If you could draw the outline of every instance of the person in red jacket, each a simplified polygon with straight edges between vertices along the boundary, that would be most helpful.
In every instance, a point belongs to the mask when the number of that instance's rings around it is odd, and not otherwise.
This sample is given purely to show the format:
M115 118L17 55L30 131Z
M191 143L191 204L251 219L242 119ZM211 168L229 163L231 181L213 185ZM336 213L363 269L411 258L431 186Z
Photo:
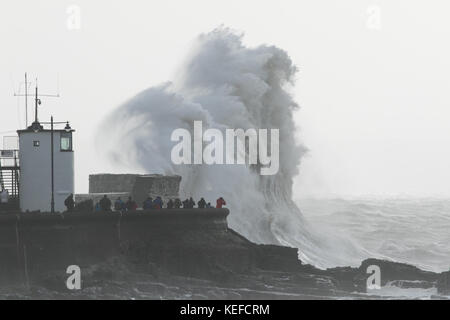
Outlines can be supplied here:
M135 201L133 200L131 196L128 199L127 203L126 201L126 207L127 211L135 211L137 209L137 205Z
M226 203L224 199L222 198L224 197L219 197L221 198L217 199L216 204L216 208L222 208L223 205L226 205Z

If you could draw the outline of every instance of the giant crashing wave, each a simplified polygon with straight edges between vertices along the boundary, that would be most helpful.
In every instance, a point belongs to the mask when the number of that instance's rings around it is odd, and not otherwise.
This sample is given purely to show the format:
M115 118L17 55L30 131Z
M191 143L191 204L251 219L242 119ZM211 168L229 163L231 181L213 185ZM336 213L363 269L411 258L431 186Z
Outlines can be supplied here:
M105 120L98 133L98 149L102 150L107 158L127 169L142 173L178 174L182 176L180 197L206 198L213 201L220 196L225 198L230 209L229 226L256 243L277 244L299 248L299 259L322 268L339 265L355 264L361 261L361 253L357 254L355 246L347 241L337 241L312 229L292 199L293 178L297 175L300 162L306 150L296 139L296 126L293 119L293 113L298 107L289 91L294 85L297 69L286 52L274 46L262 45L254 48L244 47L241 35L225 28L219 28L197 38L193 49L177 78L170 82L146 89L116 109ZM280 138L279 151L280 166L277 175L262 176L249 165L174 165L171 160L171 151L175 143L170 140L173 129L184 128L193 133L194 120L202 120L204 129L215 128L220 130L241 128L245 130L250 128L261 129L278 128Z

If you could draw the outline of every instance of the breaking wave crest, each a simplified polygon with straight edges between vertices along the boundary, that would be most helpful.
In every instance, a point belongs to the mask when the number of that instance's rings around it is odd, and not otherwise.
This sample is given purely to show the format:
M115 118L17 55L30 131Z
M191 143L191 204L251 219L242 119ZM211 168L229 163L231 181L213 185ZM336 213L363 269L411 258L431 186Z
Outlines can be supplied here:
M178 174L182 176L180 196L184 197L193 196L195 200L203 197L212 202L221 195L226 199L231 212L229 226L256 243L281 244L299 248L300 260L321 267L348 264L351 257L355 257L355 245L328 240L322 235L318 235L307 223L292 199L293 178L297 175L301 159L306 149L297 142L293 113L298 107L290 92L294 82L297 69L286 52L276 47L263 45L251 49L243 45L242 36L222 27L208 33L199 36L191 53L178 76L172 81L143 91L115 110L106 120L99 133L98 146L108 158L130 171L149 173ZM174 165L169 158L174 144L170 139L173 129L184 128L193 133L193 120L202 120L204 129L215 128L223 131L228 128L280 129L280 168L277 174L272 176L261 176L252 167L244 165Z

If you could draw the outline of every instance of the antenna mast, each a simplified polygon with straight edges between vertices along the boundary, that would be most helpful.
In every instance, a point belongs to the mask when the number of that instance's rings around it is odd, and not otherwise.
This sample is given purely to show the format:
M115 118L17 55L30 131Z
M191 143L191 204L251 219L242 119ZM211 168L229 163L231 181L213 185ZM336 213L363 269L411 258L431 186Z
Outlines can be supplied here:
M38 106L41 105L41 100L38 98L43 96L48 97L60 97L59 90L59 81L58 84L58 92L56 95L44 94L38 94L38 82L36 77L36 84L34 96L35 101L35 113L34 122L33 124L39 125L38 118ZM26 122L26 129L28 126L28 106L27 100L28 96L32 96L34 95L28 94L28 88L27 73L25 73L25 94L14 94L14 96L24 96L25 98L25 102Z
M28 125L28 110L27 106L28 86L27 78L27 74L25 71L25 116L26 122L25 129Z
M35 122L38 123L38 105L42 104L41 103L40 99L38 97L38 90L37 79L36 79L35 96Z

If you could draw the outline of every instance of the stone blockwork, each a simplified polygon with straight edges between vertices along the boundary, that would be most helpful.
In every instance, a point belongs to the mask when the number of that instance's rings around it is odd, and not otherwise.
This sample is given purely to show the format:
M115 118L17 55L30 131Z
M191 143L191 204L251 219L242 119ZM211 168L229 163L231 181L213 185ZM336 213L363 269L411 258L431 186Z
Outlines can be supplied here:
M145 175L136 177L135 183L131 193L138 203L142 203L149 195L154 198L160 195L166 204L169 198L175 199L179 197L179 187L181 180L181 176L170 176L158 175L155 174L151 175Z
M75 197L75 202L78 203L89 200L92 200L94 205L101 200L104 196L105 194L114 204L114 201L120 197L123 201L126 201L131 194L130 192L115 192L111 193L98 193L80 194L76 194Z
M181 176L175 175L167 175L151 174L147 175L129 174L95 174L89 176L89 195L77 195L77 202L82 199L85 200L89 198L96 200L103 194L109 194L127 196L129 195L133 197L140 207L142 203L149 195L154 198L157 196L161 196L165 203L171 198L173 199L179 197L179 187L181 180Z
M139 175L137 174L94 174L89 176L89 194L102 193L114 193L131 192L134 186L136 179Z

